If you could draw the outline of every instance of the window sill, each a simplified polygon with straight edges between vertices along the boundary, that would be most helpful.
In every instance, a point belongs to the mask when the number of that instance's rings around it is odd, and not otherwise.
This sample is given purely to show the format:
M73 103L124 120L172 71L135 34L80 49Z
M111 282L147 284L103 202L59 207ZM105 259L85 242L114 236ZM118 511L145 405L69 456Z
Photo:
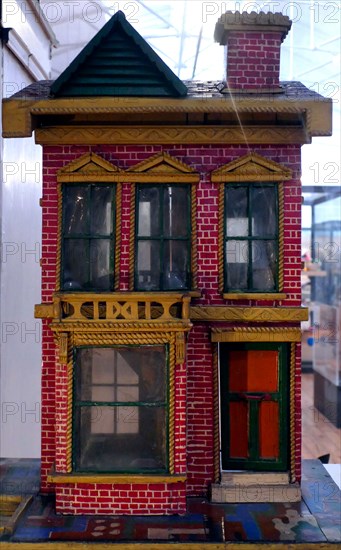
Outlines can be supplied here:
M51 471L46 478L49 483L67 483L71 484L88 483L95 483L102 484L100 483L125 484L166 483L172 483L185 482L187 478L185 475L155 474L119 474L73 473L56 473L55 471Z
M282 300L287 298L287 294L283 293L224 293L223 298L227 300L266 300L271 301L278 300Z

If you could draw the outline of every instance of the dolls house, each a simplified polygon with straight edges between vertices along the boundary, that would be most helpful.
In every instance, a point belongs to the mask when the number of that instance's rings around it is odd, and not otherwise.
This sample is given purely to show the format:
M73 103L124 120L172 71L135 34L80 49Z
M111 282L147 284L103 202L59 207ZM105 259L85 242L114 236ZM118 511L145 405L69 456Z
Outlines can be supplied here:
M292 24L283 14L226 12L217 21L214 39L227 49L226 79L222 82L180 81L125 18L122 12L117 12L57 79L33 84L4 102L4 137L34 136L43 149L42 236L42 300L34 312L42 322L42 443L41 492L55 493L56 511L67 514L180 514L186 511L186 497L198 495L216 502L281 502L300 500L301 436L300 379L300 322L307 319L307 310L301 307L301 259L300 216L301 211L300 150L312 137L331 134L331 102L296 82L279 82L280 48Z

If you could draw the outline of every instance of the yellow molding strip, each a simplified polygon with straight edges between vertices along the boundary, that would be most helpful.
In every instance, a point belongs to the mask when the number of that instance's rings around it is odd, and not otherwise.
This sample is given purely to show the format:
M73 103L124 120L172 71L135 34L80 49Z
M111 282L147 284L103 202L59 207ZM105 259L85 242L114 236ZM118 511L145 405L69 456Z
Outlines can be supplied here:
M277 300L282 300L287 298L287 294L283 293L224 293L223 298L227 300L266 300L270 301Z
M153 144L166 144L191 143L209 144L240 143L246 141L255 144L271 143L276 144L285 144L291 142L306 144L312 142L305 129L296 126L255 126L244 126L242 130L238 127L225 125L209 126L169 126L161 125L131 126L111 126L105 125L96 127L87 125L65 126L50 128L40 128L35 131L35 137L36 143L45 145L72 144L94 145L99 144L132 144L136 143Z
M195 173L183 173L151 172L118 172L104 173L93 171L95 172L80 173L60 174L58 176L58 183L75 183L79 182L112 183L172 183L176 184L191 183L198 183L200 179L200 175ZM82 141L79 138L78 143L82 145Z
M104 484L108 483L117 484L134 484L157 483L172 483L185 482L188 478L183 475L150 475L118 474L86 474L68 473L70 474L52 472L47 475L47 481L50 483L67 483L74 484L89 483Z
M285 327L281 328L267 327L263 328L255 327L242 328L220 329L212 329L211 338L211 342L301 342L301 330L299 329Z
M263 322L296 322L308 320L308 307L259 307L225 306L190 306L190 321L250 321L262 323Z

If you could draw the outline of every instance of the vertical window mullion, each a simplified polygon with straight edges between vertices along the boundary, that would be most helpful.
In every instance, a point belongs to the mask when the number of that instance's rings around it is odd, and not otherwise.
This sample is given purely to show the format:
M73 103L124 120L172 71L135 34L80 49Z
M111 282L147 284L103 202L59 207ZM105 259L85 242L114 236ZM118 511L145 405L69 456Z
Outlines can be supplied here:
M164 232L164 192L165 186L161 185L159 188L159 212L160 210L159 224L160 254L160 263L159 284L159 288L164 291Z
M252 211L251 196L252 184L247 185L247 200L248 228L248 284L248 288L253 290L253 243L252 220Z

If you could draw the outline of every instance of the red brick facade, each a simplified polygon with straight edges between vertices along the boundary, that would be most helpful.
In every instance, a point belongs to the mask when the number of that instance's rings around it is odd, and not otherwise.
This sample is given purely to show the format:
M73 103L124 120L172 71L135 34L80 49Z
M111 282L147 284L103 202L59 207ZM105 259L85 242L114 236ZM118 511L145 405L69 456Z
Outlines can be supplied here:
M123 170L163 150L201 174L197 190L198 288L202 294L202 298L192 298L193 305L277 306L301 306L300 283L301 268L300 257L301 198L300 181L300 145L266 145L253 147L253 151L292 170L294 179L284 183L284 289L288 297L280 302L237 300L224 300L218 289L218 184L211 183L210 174L213 170L248 153L246 146L178 146L98 146L90 148L85 146L44 146L42 287L42 302L49 303L55 290L58 211L57 206L57 170L91 150ZM188 335L186 364L175 366L175 474L186 475L187 482L133 484L83 483L57 483L55 487L57 511L62 513L145 514L183 513L186 509L186 497L190 495L207 496L210 485L214 480L214 409L216 399L213 382L213 345L210 339L210 331L214 323L197 322ZM67 367L57 364L55 344L48 323L44 320L43 335L42 415L42 492L52 492L55 486L47 484L47 475L53 465L59 473L66 472L67 395ZM130 243L130 184L124 183L122 191L122 223L120 277L120 291L128 290ZM297 346L295 389L295 465L297 480L300 476L301 421L300 416L300 365L299 346ZM290 323L286 326L298 327L299 323Z

